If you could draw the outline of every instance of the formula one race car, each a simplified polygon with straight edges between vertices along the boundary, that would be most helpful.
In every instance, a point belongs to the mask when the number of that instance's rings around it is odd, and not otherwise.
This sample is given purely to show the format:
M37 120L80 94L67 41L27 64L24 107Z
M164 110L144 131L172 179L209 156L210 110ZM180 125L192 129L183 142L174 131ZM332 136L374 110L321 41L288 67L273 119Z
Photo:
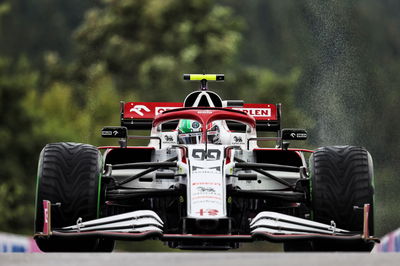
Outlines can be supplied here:
M289 140L306 140L307 132L301 129L281 129L281 104L246 104L237 100L224 101L214 92L208 90L208 81L224 81L224 75L185 74L183 79L200 81L200 90L190 93L182 103L144 102L121 102L121 127L103 127L102 137L119 139L119 146L95 147L87 144L69 143L54 143L46 145L40 155L38 171L35 225L35 240L42 251L113 251L115 240L134 240L159 239L171 248L219 250L239 247L239 243L261 240L283 243L285 251L370 251L377 239L373 237L373 208L374 196L372 159L368 151L361 147L347 146L333 146L320 148L315 151L289 147ZM128 146L129 139L149 139L148 146ZM129 131L151 129L150 136L129 135ZM274 148L260 148L258 142L272 141ZM256 132L267 132L271 137L258 137Z

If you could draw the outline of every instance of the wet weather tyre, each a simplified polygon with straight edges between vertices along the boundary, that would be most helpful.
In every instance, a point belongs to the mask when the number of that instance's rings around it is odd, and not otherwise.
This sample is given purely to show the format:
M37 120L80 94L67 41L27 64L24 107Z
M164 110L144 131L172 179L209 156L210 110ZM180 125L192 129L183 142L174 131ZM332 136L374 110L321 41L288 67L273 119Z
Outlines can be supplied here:
M43 229L43 211L42 200L50 200L52 204L60 203L60 206L52 206L51 223L53 229L75 224L77 219L81 217L83 221L98 218L99 184L101 176L102 164L101 155L97 148L91 145L75 143L52 143L45 146L40 155L38 168L35 223L35 231L40 233ZM97 238L75 239L36 238L36 242L39 248L45 252L80 252L97 251L104 243Z
M363 231L363 214L362 207L366 204L370 204L369 227L370 236L374 234L373 214L374 204L373 169L372 157L366 149L361 147L347 146L332 146L319 148L310 158L311 190L311 198L313 213L313 220L327 224L330 224L333 220L338 228L361 232ZM371 251L373 244L362 241L355 243L327 241L316 240L312 242L313 250L318 251Z

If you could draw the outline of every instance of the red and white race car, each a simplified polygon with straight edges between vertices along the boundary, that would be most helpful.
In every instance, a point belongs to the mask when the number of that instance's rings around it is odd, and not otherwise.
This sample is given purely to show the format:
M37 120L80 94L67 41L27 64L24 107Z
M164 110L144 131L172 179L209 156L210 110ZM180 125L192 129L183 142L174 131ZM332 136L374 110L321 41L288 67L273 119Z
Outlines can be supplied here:
M91 145L74 143L54 143L46 145L40 154L37 185L35 228L35 240L42 251L112 251L116 239L134 240L159 239L171 247L183 249L224 249L237 248L241 242L264 240L283 243L286 251L311 250L333 250L370 251L377 239L373 238L373 170L371 155L363 147L343 146L322 147L314 151L298 148L289 148L289 140L306 140L307 132L301 129L281 129L281 104L246 104L241 101L224 101L207 87L207 81L223 81L224 75L183 75L186 80L197 80L201 82L200 90L190 93L182 103L142 102L121 102L121 126L103 128L101 136L119 139L119 146L95 147ZM149 139L148 146L128 146L129 139ZM152 130L149 136L130 135L133 130ZM257 145L261 142L273 142L272 148L262 148ZM258 137L256 132L269 132L270 137Z

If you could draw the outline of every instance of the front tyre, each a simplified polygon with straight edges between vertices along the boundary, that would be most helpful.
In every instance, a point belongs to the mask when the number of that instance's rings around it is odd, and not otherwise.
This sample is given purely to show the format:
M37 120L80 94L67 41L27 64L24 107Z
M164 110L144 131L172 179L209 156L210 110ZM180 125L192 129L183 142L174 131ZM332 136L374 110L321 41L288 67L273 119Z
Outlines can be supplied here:
M362 207L366 204L370 204L371 208L369 218L369 231L372 236L374 232L373 217L374 190L373 183L373 168L372 157L366 149L361 147L347 146L331 146L319 148L310 158L311 190L311 196L313 215L313 220L323 223L328 224L333 220L338 228L361 232L363 229L363 214ZM329 241L321 241L319 240L312 243L314 251L371 251L373 247L373 243L340 243Z
M40 155L39 161L37 183L35 223L35 232L39 232L43 230L43 211L42 200L49 200L52 204L60 203L60 207L52 206L52 228L58 228L75 224L77 219L81 217L84 221L95 219L99 216L99 184L101 176L102 166L101 155L97 148L91 145L75 143L52 143L45 146ZM83 252L103 250L104 247L113 247L113 240L100 240L96 238L80 239L71 239L37 238L36 242L39 248L45 252ZM107 251L113 250L108 248Z

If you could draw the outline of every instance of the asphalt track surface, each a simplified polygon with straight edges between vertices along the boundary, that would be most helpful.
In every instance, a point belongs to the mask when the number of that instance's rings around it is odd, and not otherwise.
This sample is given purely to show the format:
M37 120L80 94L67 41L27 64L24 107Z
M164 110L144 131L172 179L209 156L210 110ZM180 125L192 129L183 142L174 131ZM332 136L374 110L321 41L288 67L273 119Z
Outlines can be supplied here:
M56 266L72 266L76 265L93 266L111 266L115 265L122 266L128 265L137 266L209 266L219 265L240 266L253 266L257 265L270 266L286 266L290 265L303 266L355 266L359 265L366 266L372 265L377 266L400 265L400 253L377 253L373 254L341 253L261 253L257 252L249 253L207 252L196 252L194 253L91 253L78 254L74 253L42 254L0 254L0 265Z

